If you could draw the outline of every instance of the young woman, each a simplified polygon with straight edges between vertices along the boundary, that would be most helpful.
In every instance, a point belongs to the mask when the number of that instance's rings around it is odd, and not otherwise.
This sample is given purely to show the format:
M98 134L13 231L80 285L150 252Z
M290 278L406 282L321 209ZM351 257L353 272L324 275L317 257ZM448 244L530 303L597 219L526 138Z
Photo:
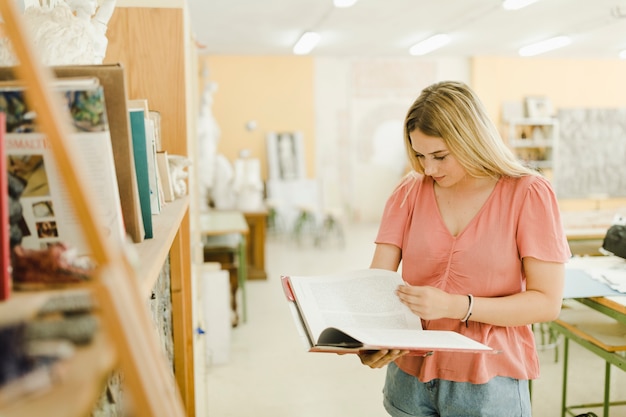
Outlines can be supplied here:
M520 164L502 141L475 93L465 84L458 82L441 82L424 89L407 113L404 130L406 147L413 170L394 191L387 202L379 229L371 267L397 271L402 261L402 275L407 285L398 288L397 295L422 321L424 329L453 330L492 347L498 354L438 352L428 356L415 356L403 351L383 350L360 354L361 362L373 368L387 367L384 395L384 406L392 417L418 416L465 417L479 416L522 417L531 415L528 381L539 376L539 366L531 324L555 319L560 312L564 277L564 264L571 255L563 230L555 193L545 178Z

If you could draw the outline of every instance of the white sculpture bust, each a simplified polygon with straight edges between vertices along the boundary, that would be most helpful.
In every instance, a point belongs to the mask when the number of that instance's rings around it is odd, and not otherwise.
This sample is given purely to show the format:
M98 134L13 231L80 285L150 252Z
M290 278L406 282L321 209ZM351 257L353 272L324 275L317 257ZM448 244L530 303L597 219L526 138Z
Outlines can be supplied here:
M116 0L103 0L99 5L97 0L58 0L54 2L47 2L44 6L38 0L26 5L23 17L26 28L31 32L31 37L42 63L46 65L61 65L102 64L108 43L106 36L107 25L114 11ZM0 41L0 65L5 66L17 65L17 61L10 46L9 39L5 38Z

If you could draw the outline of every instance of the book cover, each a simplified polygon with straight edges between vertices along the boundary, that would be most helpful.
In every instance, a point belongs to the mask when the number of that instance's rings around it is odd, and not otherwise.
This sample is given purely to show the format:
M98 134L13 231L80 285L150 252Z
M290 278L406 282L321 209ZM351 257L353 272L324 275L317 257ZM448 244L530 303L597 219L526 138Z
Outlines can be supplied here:
M151 202L152 214L159 214L161 211L161 196L159 190L158 172L157 168L156 155L157 150L156 149L155 134L153 120L147 118L145 119L146 131L146 144L148 160L148 169L150 188Z
M124 67L120 64L105 64L103 65L74 65L51 67L57 78L97 77L104 91L106 108L115 165L124 224L126 232L136 244L144 240L143 224L135 175L132 141L127 106L127 86ZM0 80L15 80L14 67L0 67Z
M9 193L9 198L3 197L0 203L0 258L1 262L0 277L0 302L9 298L11 289L10 252L10 243L9 208L12 198ZM8 191L8 179L7 162L5 148L5 114L0 111L0 189L4 197Z
M395 293L397 287L404 284L401 276L396 272L378 269L364 269L335 274L316 276L282 276L281 282L300 336L310 352L356 353L362 350L395 349L408 350L416 354L426 354L433 351L459 351L495 353L491 348L456 332L451 331L423 330L420 318L411 312L398 298Z
M149 104L147 99L133 99L128 101L129 108L143 108L144 112L145 133L146 143L146 150L148 162L148 175L150 187L150 194L152 214L159 214L161 210L161 197L159 192L158 179L158 174L156 160L156 153L157 149L156 138L156 134L154 126L154 120L150 116Z
M63 78L81 76L94 76L98 78L104 90L106 107L110 130L111 141L113 148L113 153L126 232L136 244L143 241L145 233L140 206L137 182L134 173L134 162L132 141L127 104L128 95L124 67L120 64L108 64L104 65L81 65L52 67L56 77Z
M146 143L145 114L144 108L138 107L129 107L130 122L133 146L133 151L135 163L135 174L138 187L141 210L145 233L145 238L153 238L152 214L148 160L148 155Z
M161 182L161 188L163 192L164 200L166 202L170 202L175 200L174 194L171 174L168 159L168 155L167 151L157 151L157 166L159 174L159 178Z
M155 130L155 142L157 151L163 151L162 145L161 122L161 116L159 111L153 110L149 110L149 117L153 122Z
M51 244L61 242L76 250L77 256L89 255L90 251L74 208L70 200L64 180L58 173L57 165L44 133L38 131L36 117L24 100L24 88L14 82L0 83L0 111L6 113L6 129L5 140L7 171L13 180L18 197L21 214L11 226L17 234L15 243L29 249L41 249ZM98 214L104 232L116 245L122 241L125 234L118 187L103 90L96 78L66 80L55 82L54 88L59 95L59 103L64 106L70 125L70 140L80 158L88 184L96 190Z

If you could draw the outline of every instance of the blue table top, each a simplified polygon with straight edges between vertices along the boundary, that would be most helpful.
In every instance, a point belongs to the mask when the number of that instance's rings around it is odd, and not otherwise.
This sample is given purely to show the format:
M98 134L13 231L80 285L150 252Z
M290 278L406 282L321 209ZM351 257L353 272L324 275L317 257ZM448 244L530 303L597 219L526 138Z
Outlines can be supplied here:
M565 281L563 298L582 298L608 296L626 296L626 294L613 289L606 284L595 279L587 272L583 269L573 268L565 268Z

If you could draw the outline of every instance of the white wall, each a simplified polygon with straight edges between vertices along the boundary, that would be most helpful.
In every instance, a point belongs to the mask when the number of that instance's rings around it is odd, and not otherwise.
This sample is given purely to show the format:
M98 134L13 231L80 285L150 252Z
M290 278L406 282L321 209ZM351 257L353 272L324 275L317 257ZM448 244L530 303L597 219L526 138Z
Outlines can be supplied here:
M323 182L326 193L326 205L343 209L345 215L352 220L378 222L387 197L404 172L406 164L402 134L403 119L407 110L423 88L434 82L449 79L469 82L469 63L467 58L443 58L427 60L417 60L413 58L325 58L315 59L316 167L317 177Z

